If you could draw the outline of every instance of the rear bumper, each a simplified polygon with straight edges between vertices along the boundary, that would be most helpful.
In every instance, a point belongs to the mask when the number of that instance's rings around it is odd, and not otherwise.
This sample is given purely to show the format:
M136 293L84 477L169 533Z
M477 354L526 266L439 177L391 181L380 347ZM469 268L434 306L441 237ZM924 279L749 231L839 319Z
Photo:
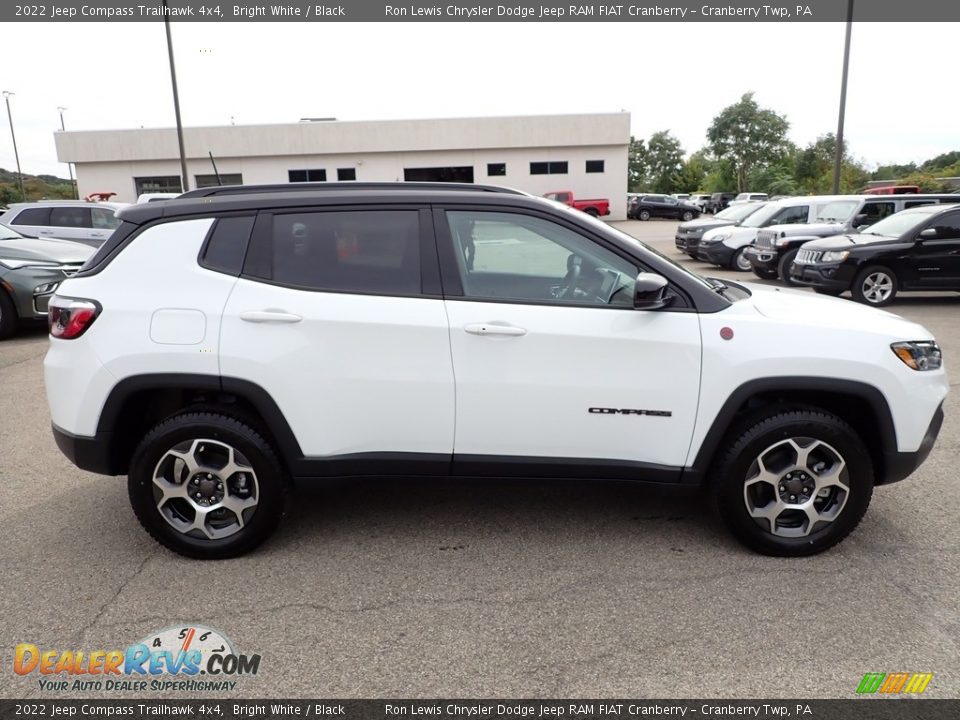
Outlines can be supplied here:
M105 475L117 475L121 473L111 458L112 433L99 433L94 437L83 437L74 435L52 424L52 430L56 444L63 454L75 465L82 470Z
M929 456L943 423L944 416L942 405L937 408L925 434L918 450L914 452L906 452L888 451L884 453L885 468L883 476L877 478L875 485L884 485L893 483L903 480L913 473Z

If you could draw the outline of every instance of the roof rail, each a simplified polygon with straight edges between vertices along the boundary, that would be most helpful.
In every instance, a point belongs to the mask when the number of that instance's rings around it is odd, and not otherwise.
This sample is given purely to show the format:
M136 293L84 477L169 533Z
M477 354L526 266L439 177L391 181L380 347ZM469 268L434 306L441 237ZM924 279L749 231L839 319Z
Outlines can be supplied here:
M349 190L392 190L405 191L423 189L427 190L484 192L523 195L529 194L519 190L498 186L463 183L429 182L375 182L345 181L343 182L300 182L277 184L212 186L190 190L178 196L175 200L208 197L280 192L303 192Z

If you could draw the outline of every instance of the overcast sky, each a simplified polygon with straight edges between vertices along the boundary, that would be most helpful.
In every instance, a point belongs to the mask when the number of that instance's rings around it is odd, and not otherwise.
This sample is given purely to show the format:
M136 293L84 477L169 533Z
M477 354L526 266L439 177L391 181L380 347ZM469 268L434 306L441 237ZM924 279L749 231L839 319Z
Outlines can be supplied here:
M644 138L661 129L671 129L688 153L702 147L712 117L747 91L755 91L758 102L788 117L791 140L802 145L837 127L844 24L756 23L461 23L173 23L173 36L184 125L293 123L303 116L358 120L629 111L634 135ZM5 27L2 89L17 93L10 99L23 172L67 175L66 166L57 162L52 132L59 127L58 106L65 106L68 130L171 126L175 124L163 23L22 23ZM852 153L871 165L919 161L960 147L960 95L948 81L956 71L956 23L858 23L853 28L846 133ZM7 122L0 136L0 167L16 169Z

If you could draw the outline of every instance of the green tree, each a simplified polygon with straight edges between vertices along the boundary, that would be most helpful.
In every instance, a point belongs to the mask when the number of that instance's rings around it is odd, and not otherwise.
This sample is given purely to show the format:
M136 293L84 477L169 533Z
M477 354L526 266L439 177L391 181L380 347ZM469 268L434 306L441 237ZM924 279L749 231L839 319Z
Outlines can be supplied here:
M628 192L639 192L648 189L649 179L649 173L648 154L645 141L631 136L628 152Z
M724 109L713 119L707 134L712 153L716 158L729 160L732 164L738 191L745 191L751 172L776 163L783 158L789 146L786 136L789 124L785 118L771 110L758 107L752 92L743 95L739 102Z
M647 142L647 152L650 180L654 191L660 193L671 193L676 191L678 176L683 166L683 150L679 141L669 131L665 130L654 133Z
M675 187L678 192L692 193L704 189L707 176L711 169L711 163L701 150L692 154L683 164L675 179Z

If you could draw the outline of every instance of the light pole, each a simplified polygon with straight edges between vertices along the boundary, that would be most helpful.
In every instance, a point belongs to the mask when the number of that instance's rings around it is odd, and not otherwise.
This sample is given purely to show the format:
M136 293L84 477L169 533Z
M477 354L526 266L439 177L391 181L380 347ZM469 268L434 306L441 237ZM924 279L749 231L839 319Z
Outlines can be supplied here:
M19 187L21 195L21 201L26 201L23 183L23 179L21 171L12 116L9 98L15 93L8 91L3 91L2 93L6 103L6 106L15 156L16 161Z
M77 190L73 174L71 162L67 162L72 192L74 197L78 198ZM65 127L63 113L67 108L58 106L57 110L59 112L61 124L61 128L65 133Z
M168 11L168 0L163 0L164 21L172 85L178 143L182 182L182 190L185 192L189 190L189 185L186 165L184 143L177 84L173 49Z
M843 152L843 138L848 71L854 0L848 0L845 42L842 76L840 104L837 132L832 194L839 194L839 189Z

